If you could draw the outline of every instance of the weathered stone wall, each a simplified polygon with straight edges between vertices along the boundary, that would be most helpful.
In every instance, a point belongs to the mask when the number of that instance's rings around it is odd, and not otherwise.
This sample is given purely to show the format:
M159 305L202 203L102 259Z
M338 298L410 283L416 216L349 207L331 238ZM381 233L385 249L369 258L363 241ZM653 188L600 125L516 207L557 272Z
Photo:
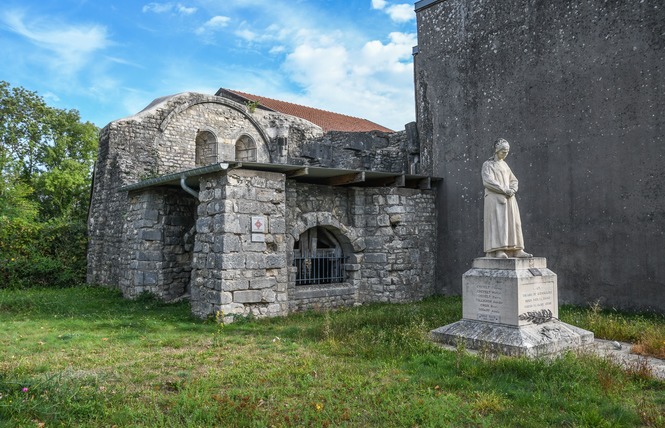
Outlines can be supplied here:
M271 162L271 153L278 155L276 162L287 160L288 148L279 151L277 137L286 135L288 144L300 144L304 139L322 135L320 128L304 120L275 113L258 112L254 114L247 112L245 106L220 97L193 93L185 93L158 99L136 115L110 123L101 131L98 158L95 167L94 181L88 225L89 232L88 269L87 282L115 286L119 283L121 270L120 262L123 246L125 216L129 208L127 194L117 191L120 187L165 174L190 169L195 166L196 138L199 131L209 131L217 137L218 160L233 160L235 155L232 141L243 135L250 135L257 145L257 162Z
M434 192L413 189L353 188L323 186L286 180L282 174L243 170L232 170L202 177L200 190L193 263L191 292L192 312L199 317L220 316L229 321L235 316L275 316L306 309L339 307L375 301L402 302L417 300L433 293L435 229ZM301 286L295 286L296 273L293 263L293 245L304 231L317 226L324 227L336 235L346 257L346 280L342 283ZM252 216L263 216L267 226L263 242L252 242L251 222Z
M324 186L300 183L288 179L286 187L287 217L287 258L289 269L289 303L291 311L349 306L360 303L359 294L361 276L360 272L363 267L365 243L363 231L356 228L355 197L355 189L351 188ZM296 285L296 268L293 264L293 250L295 242L299 240L302 233L314 227L323 227L330 231L339 242L346 259L345 282L336 284L306 285Z
M200 318L218 314L228 321L235 316L270 316L283 315L288 312L287 297L287 284L288 276L286 262L285 223L285 182L283 174L242 170L233 170L226 173L220 173L201 177L193 263L191 296L192 312ZM251 216L264 216L266 224L265 242L252 242Z
M401 302L419 300L434 293L435 272L436 226L435 195L432 191L428 191L404 188L364 189L364 224L366 249L363 270L362 301Z
M289 154L288 163L337 168L418 174L419 148L416 135L406 131L391 133L385 133L377 131L363 133L331 131L320 137L310 139L298 145L292 147Z
M344 284L305 286L295 286L295 271L292 267L289 283L289 299L291 310L310 308L345 306L353 304L379 301L384 302L402 302L418 300L434 292L435 234L436 214L434 210L435 199L433 191L398 188L361 188L333 187L302 183L289 180L286 187L287 201L287 228L288 248L292 249L295 241L299 239L301 233L310 228L320 226L332 231L340 242L347 260L347 278ZM292 252L288 261L292 265Z
M322 129L312 123L300 118L275 112L272 112L261 109L257 109L252 115L264 129L266 134L270 140L269 148L271 159L273 163L289 164L291 159L297 154L300 146L311 139L318 138L324 134Z
M659 113L665 110L665 8L660 0L557 2L518 0L487 1L475 0L446 0L417 11L419 47L415 59L417 116L424 171L444 178L439 190L439 254L437 259L439 292L460 293L462 273L469 268L472 260L482 254L482 184L479 173L483 162L492 155L492 142L500 136L512 143L508 162L520 181L519 199L527 250L548 259L548 264L558 275L561 302L587 303L600 299L602 304L620 307L649 307L665 310L665 178L665 116Z
M145 291L168 301L179 297L189 291L193 240L192 229L194 225L196 200L180 190L154 188L131 193L129 200L129 211L126 217L126 224L124 236L124 245L121 258L120 288L125 296L133 298Z
M123 231L128 205L128 195L117 191L122 186L138 181L139 177L151 174L157 167L158 159L153 156L151 144L140 144L136 141L150 141L146 137L155 132L148 127L143 128L131 122L113 122L101 131L98 156L95 166L92 194L88 222L89 246L88 244L87 283L118 286L121 271L120 260L124 244Z
M229 322L236 316L275 316L306 309L339 307L370 302L404 302L417 300L433 293L435 229L434 195L432 191L401 188L361 188L325 186L286 180L284 174L238 169L201 176L198 201L181 189L152 187L130 192L120 260L120 287L126 297L135 297L146 291L168 301L190 292L193 313L198 317L218 316ZM313 285L296 285L296 269L294 265L294 244L307 229L323 226L336 236L345 257L345 279L342 283ZM253 235L252 224L259 216L265 225L265 233Z
M351 188L297 183L279 174L239 169L201 176L198 201L180 188L148 187L130 193L117 191L123 186L175 172L196 168L197 136L205 131L200 159L234 160L236 140L247 135L257 144L257 162L288 163L400 173L418 173L418 146L414 128L397 134L369 133L323 133L319 127L301 119L259 109L251 113L243 106L226 99L200 94L187 93L156 100L139 114L109 124L102 132L89 220L90 236L88 282L119 286L129 298L147 291L169 301L190 291L193 313L201 317L220 314L226 318L249 315L272 316L306 308L343 306L372 301L402 302L421 298L432 293L434 198L432 191L396 188ZM306 229L318 225L334 232L347 257L345 283L322 286L295 286L292 245ZM251 242L250 217L259 215L268 219L265 242ZM217 142L216 156L209 156L211 134Z
M257 153L256 162L270 162L270 157L267 145L268 142L246 113L220 103L216 98L208 102L201 102L191 106L181 112L177 116L161 125L163 129L157 139L158 155L160 159L160 174L175 172L195 168L196 137L199 131L208 131L215 135L217 142L217 162L235 160L235 143L242 135L248 135L256 143Z

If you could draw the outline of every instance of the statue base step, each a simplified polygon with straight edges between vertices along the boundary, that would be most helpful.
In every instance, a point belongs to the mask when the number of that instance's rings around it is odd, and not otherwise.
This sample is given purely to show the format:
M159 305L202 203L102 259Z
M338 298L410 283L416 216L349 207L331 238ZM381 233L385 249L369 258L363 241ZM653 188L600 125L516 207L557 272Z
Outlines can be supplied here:
M542 324L532 324L524 326L513 326L475 320L463 319L457 322L432 330L430 334L434 341L454 346L461 344L469 349L482 350L505 355L516 356L537 357L557 354L565 351L590 345L594 342L594 333L556 320L551 320Z

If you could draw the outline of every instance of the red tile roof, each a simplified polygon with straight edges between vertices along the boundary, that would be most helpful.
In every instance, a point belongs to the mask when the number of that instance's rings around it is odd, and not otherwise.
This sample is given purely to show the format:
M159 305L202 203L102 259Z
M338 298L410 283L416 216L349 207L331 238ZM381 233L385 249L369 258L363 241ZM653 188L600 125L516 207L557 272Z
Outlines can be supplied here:
M395 131L375 123L368 120L296 104L228 89L221 88L216 95L234 99L243 103L247 101L258 101L260 107L264 107L281 113L299 117L320 126L324 132L333 131L361 132L378 131L392 133Z

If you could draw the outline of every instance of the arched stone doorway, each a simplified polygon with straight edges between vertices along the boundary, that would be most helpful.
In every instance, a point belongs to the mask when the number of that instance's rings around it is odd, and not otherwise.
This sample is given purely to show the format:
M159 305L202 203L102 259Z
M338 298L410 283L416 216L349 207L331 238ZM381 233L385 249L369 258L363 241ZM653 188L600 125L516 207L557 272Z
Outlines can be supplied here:
M306 285L342 283L346 280L345 270L346 258L341 245L333 232L324 227L313 227L303 232L295 243L293 249L294 265L296 269L295 286Z

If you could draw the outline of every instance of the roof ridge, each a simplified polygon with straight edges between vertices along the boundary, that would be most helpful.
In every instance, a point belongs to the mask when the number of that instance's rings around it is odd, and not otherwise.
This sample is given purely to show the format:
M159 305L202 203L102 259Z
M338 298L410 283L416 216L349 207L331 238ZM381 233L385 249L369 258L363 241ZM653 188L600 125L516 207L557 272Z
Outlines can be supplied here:
M276 103L290 106L296 109L305 109L314 112L335 116L341 119L345 118L363 123L372 127L377 127L376 131L393 133L393 130L368 119L341 113L339 113L316 107L307 106L305 105L264 96L252 94L242 91L225 88L222 88L221 90L252 101L261 101L261 99L271 103ZM264 105L266 108L279 111L280 110L273 105ZM295 115L292 113L281 111L283 113ZM304 119L312 121L306 118ZM319 126L323 126L320 123Z
M230 89L226 89L227 91L238 94L247 95L254 97L262 98L278 102L290 104L297 106L306 108L325 112L337 115L348 117L350 118L363 120L371 122L369 119L363 118L342 113L330 111L322 108L307 106L302 104L294 103L289 101L279 100L274 98L263 96L251 94L241 91L234 90Z

